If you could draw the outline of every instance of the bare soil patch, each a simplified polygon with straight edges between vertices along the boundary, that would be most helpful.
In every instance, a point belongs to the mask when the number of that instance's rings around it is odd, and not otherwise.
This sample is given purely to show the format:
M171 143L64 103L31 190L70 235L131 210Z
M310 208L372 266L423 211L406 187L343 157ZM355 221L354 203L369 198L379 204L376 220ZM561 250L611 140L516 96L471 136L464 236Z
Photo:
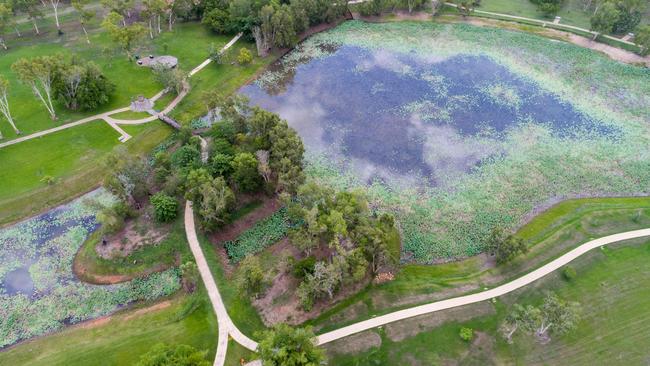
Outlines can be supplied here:
M110 259L118 257L125 257L138 249L143 247L160 243L167 235L171 229L171 224L162 225L154 224L154 221L147 210L143 210L142 214L136 218L129 220L121 231L107 237L101 238L99 243L94 247L98 256L105 259Z
M165 300L154 305L144 308L136 310L124 316L122 320L124 320L125 321L142 315L160 310L170 307L172 305L172 301L170 300Z
M332 299L323 299L314 303L313 309L307 312L303 310L296 292L301 281L292 275L289 268L284 268L276 263L274 267L279 268L278 273L272 276L271 285L261 297L252 301L252 303L258 311L265 325L270 326L283 322L293 325L297 325L316 317L335 304L345 299L366 287L370 281L369 277L353 285L344 286L336 293ZM301 253L285 238L267 249L265 254L269 254L280 262L289 255L298 260L302 258ZM346 316L351 318L360 315L356 310L346 310Z
M374 347L380 347L382 343L380 335L374 331L370 330L352 335L335 341L325 345L326 350L329 355L343 354L358 353L367 351Z
M389 324L385 326L386 335L393 341L400 341L414 336L422 332L431 330L438 327L443 324L452 321L463 322L477 317L496 314L496 311L490 302L481 302L460 307L441 311L412 318Z

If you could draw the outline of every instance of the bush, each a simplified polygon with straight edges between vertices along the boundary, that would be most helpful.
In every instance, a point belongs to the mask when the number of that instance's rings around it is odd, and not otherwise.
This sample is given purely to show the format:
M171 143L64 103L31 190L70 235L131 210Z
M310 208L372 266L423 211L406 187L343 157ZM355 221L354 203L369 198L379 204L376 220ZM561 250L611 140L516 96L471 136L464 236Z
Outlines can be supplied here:
M314 274L314 268L316 263L316 259L314 256L310 256L298 261L293 265L293 272L294 276L300 279L304 279L307 274Z
M157 193L151 197L151 203L154 209L154 214L157 221L162 222L167 222L172 220L176 218L178 209L178 204L177 200L163 193Z
M253 59L251 52L246 48L242 47L239 52L239 53L237 57L237 62L241 65L245 65L251 63Z
M565 266L563 270L562 275L565 280L570 281L574 280L577 276L577 273L575 269L571 266Z
M162 344L157 344L148 352L140 357L140 361L135 365L140 366L208 366L212 363L206 360L207 351L200 351L188 345L182 345L170 346Z
M472 340L474 336L473 331L471 328L466 327L462 327L460 330L459 335L461 339L467 342L471 341Z

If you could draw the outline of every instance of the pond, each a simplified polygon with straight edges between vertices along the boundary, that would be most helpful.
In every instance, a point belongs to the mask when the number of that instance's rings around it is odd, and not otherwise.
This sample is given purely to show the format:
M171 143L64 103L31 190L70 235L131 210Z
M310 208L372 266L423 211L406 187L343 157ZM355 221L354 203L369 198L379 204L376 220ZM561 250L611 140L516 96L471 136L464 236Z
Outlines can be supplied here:
M350 21L305 40L240 91L253 103L280 114L302 136L306 149L305 167L308 178L339 189L365 189L374 209L394 213L402 234L402 260L431 263L478 254L485 249L486 239L497 225L512 232L542 209L557 201L572 197L649 194L650 174L650 69L618 63L599 53L564 42L522 32L463 24L437 24L433 22L404 22L372 23Z
M120 284L103 286L87 284L78 280L73 271L74 257L83 243L99 226L96 215L102 208L115 202L114 197L103 189L98 189L70 202L39 215L0 230L0 318L7 321L0 321L0 348L28 338L56 330L65 325L104 315L135 301L145 299L149 300L175 292L180 287L178 271L174 269Z
M241 89L241 93L248 96L253 104L278 113L298 131L310 152L327 155L331 159L349 161L358 175L367 182L375 180L394 182L409 177L410 183L427 182L437 184L437 178L466 172L485 159L502 152L498 142L502 141L506 130L528 123L547 125L557 136L573 136L578 133L614 135L616 130L578 111L569 103L532 82L515 74L485 55L458 55L448 58L424 57L411 53L400 53L384 49L369 49L346 45L335 47L319 44L324 53L317 58L302 60L297 64L280 61L269 71L275 75L273 82L265 82L264 76L257 82Z

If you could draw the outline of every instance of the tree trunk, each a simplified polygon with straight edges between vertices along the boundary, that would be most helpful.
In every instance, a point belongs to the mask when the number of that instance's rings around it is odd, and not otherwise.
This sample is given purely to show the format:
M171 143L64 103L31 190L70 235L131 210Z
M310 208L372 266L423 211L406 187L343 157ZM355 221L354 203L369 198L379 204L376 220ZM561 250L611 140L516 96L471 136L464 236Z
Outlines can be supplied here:
M40 32L36 23L34 19L32 21L37 35L41 33Z
M21 34L18 28L16 27L14 27L14 28L16 32L18 37L21 37Z
M169 31L172 31L172 24L173 14L170 10L169 19Z
M3 38L0 38L0 44L3 48L3 49L7 50L9 48L6 45L6 44Z
M157 21L158 34L162 33L161 32L161 18L160 14L158 14Z
M152 39L154 38L153 34L152 25L152 20L153 19L149 18L149 28L150 38Z
M55 20L57 29L59 34L61 34L62 33L58 16L58 4L59 4L58 0L54 1L55 0L51 0L51 3L54 10Z
M86 29L84 23L82 23L81 26L86 38L87 43L89 44L91 43Z

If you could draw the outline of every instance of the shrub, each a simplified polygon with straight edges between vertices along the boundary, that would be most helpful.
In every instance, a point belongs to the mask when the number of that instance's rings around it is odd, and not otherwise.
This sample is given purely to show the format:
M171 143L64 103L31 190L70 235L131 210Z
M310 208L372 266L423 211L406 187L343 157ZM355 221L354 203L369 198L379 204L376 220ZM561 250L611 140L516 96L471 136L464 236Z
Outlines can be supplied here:
M200 351L188 345L182 345L170 346L162 344L157 344L148 352L142 356L136 366L209 366L211 363L206 360L207 351Z
M473 329L466 327L462 327L460 330L459 335L461 339L467 342L471 341L473 339L474 335L473 333Z
M294 276L300 279L304 279L307 274L314 274L314 269L316 262L316 258L313 256L309 256L296 262L293 266L293 272Z
M574 280L576 278L577 274L576 269L571 266L565 266L562 272L562 275L565 280L570 281Z
M223 139L230 143L230 144L234 143L236 134L236 128L232 122L223 120L215 123L211 128L210 132L212 136L215 140L218 139Z
M242 65L245 65L251 63L253 59L253 58L251 53L247 48L243 47L241 47L239 53L237 57L237 62Z
M244 293L250 296L257 297L264 291L267 285L267 281L265 275L258 258L252 255L248 255L242 262L239 271L237 285L240 293Z
M178 204L177 200L163 193L159 192L151 197L151 203L154 209L154 214L157 221L162 222L167 222L172 220L176 218L178 209Z

